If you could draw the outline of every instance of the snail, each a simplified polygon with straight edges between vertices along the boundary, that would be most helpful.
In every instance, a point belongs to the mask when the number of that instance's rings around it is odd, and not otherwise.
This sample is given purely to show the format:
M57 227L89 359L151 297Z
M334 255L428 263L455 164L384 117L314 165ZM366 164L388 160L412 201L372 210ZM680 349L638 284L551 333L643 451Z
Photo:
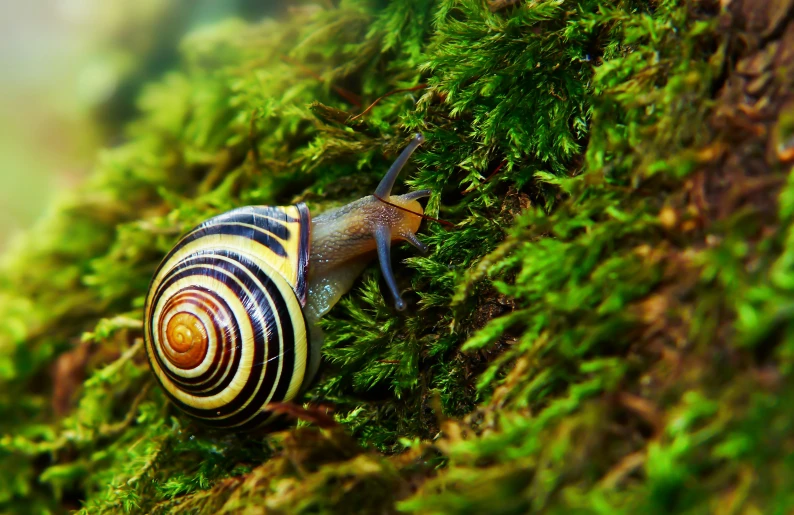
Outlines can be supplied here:
M287 402L306 389L318 370L323 334L317 323L350 287L376 253L384 279L399 311L405 308L391 267L390 250L391 242L405 240L424 253L428 248L415 237L424 212L417 200L432 194L428 189L391 197L391 192L398 174L424 138L418 133L394 162L377 187L374 194L312 218L304 202L289 206L251 206L238 208L209 219L186 234L162 260L150 284L144 308L145 346L150 366L169 399L184 412L211 427L245 429L261 426L276 416L266 408L270 402Z

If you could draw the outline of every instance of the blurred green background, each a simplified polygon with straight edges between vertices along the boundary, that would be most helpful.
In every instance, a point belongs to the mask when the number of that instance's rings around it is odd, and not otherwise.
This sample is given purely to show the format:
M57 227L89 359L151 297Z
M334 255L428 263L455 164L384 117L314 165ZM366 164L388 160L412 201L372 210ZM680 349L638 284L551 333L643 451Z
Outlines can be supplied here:
M109 2L101 0L4 0L0 5L0 174L0 252L8 247L13 238L34 223L61 192L73 188L87 175L98 150L123 140L123 126L135 112L135 100L142 85L167 70L175 61L182 36L192 28L231 16L253 19L278 15L285 3L268 0L140 0L125 2Z

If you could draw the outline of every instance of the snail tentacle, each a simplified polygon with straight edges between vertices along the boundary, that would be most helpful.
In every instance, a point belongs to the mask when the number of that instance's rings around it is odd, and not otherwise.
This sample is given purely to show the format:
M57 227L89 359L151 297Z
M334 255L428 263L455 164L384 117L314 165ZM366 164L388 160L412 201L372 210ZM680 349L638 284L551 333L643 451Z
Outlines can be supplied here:
M417 133L410 143L401 153L391 166L382 179L375 191L375 195L381 197L388 197L400 172L410 158L412 154L425 140L424 136L420 133Z
M391 236L389 228L385 226L379 226L375 231L374 235L377 246L377 251L382 273L387 284L394 298L395 304L395 308L399 311L405 310L405 303L402 298L392 269L390 256Z
M404 240L416 248L421 254L425 255L429 252L429 247L424 243L418 239L418 238L414 233L410 232L406 232L401 235Z
M418 190L407 193L400 196L403 200L408 201L418 200L419 199L429 197L433 194L432 190L428 189L424 189L422 190Z

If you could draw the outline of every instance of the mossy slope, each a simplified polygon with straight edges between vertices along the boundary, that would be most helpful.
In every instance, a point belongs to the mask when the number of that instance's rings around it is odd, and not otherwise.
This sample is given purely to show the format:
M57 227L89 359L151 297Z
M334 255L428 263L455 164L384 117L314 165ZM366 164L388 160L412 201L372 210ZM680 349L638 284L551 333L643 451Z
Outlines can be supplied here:
M794 184L790 175L794 155L794 23L791 2L673 2L539 0L530 2L412 1L376 3L349 0L332 9L300 8L285 23L224 23L191 36L183 44L183 65L140 95L141 116L128 127L128 142L100 155L93 180L62 205L16 250L2 279L0 365L0 509L11 511L61 510L208 513L267 510L277 513L416 511L424 513L627 512L788 512L794 505L792 331ZM426 258L401 249L399 276L413 306L397 315L384 300L374 267L324 322L327 340L323 375L305 400L333 408L336 426L320 430L307 422L269 434L211 434L173 411L150 376L141 348L141 305L152 270L181 232L212 215L239 205L306 201L315 213L370 192L384 168L415 129L428 136L406 185L435 190L427 211L456 225L450 229L432 221L422 232L432 251ZM377 97L398 89L364 116L351 118Z

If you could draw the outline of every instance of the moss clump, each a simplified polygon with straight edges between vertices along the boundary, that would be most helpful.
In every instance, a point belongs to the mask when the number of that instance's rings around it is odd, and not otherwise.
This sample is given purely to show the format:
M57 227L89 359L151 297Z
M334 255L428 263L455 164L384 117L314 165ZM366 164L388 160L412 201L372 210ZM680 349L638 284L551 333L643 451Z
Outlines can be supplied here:
M100 155L94 179L54 212L9 259L0 295L4 331L0 350L0 508L7 511L57 510L212 513L255 507L283 513L412 511L425 513L626 512L788 512L794 504L791 409L794 324L791 306L794 203L792 169L794 26L788 4L736 1L724 9L715 3L539 0L531 2L413 1L378 4L351 0L333 8L302 7L283 24L226 22L194 34L183 43L181 68L146 88L126 143ZM455 223L453 230L430 222L422 235L433 251L426 258L398 250L399 276L414 306L399 316L384 301L374 267L323 323L328 338L322 376L305 400L334 407L335 426L322 430L306 422L268 434L225 435L206 431L174 412L153 382L141 351L141 304L151 272L180 232L213 215L241 204L307 202L315 213L366 193L413 130L422 130L428 139L407 185L435 190L428 212ZM399 88L365 115L353 118L375 99Z

